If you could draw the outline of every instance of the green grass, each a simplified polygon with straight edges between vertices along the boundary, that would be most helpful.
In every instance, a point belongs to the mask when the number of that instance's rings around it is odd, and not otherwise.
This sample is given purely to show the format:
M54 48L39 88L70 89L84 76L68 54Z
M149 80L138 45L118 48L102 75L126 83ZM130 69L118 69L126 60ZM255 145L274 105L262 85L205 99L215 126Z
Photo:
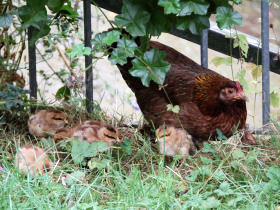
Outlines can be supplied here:
M10 126L10 129L4 128L0 129L0 139L1 153L0 164L5 170L0 172L0 209L109 209L147 208L160 209L204 209L208 208L229 209L276 209L280 204L280 172L279 163L280 147L279 130L275 129L275 133L267 137L262 136L258 137L258 146L254 147L241 145L238 135L226 141L219 141L204 145L204 148L184 161L179 159L165 159L158 154L157 146L149 136L141 134L133 128L120 128L122 138L127 138L126 145L117 145L108 152L96 156L93 163L98 164L90 170L86 165L86 160L80 164L74 164L71 157L71 145L66 143L55 144L52 138L39 140L29 136L26 129L18 130ZM31 142L45 149L56 166L50 173L40 176L34 176L24 175L15 168L14 161L14 156L18 147ZM62 184L62 177L67 177L66 186ZM105 164L101 161L105 159Z

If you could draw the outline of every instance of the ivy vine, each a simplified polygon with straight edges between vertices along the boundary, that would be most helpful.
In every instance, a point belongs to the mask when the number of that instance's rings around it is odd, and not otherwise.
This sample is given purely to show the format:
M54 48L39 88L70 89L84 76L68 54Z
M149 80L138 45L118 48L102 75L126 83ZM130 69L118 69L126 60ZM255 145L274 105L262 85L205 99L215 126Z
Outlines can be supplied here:
M103 52L106 56L110 48L112 52L109 58L113 65L118 64L123 65L127 63L127 57L135 57L132 61L133 66L129 71L132 76L140 78L144 86L149 86L151 80L159 84L163 84L166 74L170 68L170 63L163 61L166 55L165 53L154 49L150 50L147 44L152 36L158 36L163 32L170 32L173 26L180 30L189 30L194 34L199 34L202 29L210 28L210 24L209 20L211 15L216 15L216 22L221 29L229 29L234 25L241 25L243 19L238 12L234 10L234 5L241 3L243 1L231 0L152 0L148 1L134 0L123 0L123 4L121 14L117 15L111 23L114 28L109 31L100 33L96 35L92 42L94 46L94 52ZM137 45L135 39L140 36L141 42L140 46ZM128 32L130 36L122 34L123 27ZM116 46L111 46L113 42L116 42Z

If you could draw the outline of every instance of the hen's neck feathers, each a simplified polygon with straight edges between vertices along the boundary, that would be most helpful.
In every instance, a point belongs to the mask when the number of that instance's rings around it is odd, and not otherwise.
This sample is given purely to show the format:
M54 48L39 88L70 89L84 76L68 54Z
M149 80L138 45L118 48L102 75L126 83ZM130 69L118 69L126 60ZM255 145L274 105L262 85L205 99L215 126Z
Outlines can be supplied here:
M196 103L202 113L206 115L213 116L217 116L221 113L224 112L231 112L233 106L238 107L242 110L242 109L246 109L245 102L241 101L237 101L232 103L233 104L226 104L219 100L219 95L221 88L225 87L225 86L232 81L220 75L216 74L200 74L200 75L196 77L196 82L193 95L194 102Z

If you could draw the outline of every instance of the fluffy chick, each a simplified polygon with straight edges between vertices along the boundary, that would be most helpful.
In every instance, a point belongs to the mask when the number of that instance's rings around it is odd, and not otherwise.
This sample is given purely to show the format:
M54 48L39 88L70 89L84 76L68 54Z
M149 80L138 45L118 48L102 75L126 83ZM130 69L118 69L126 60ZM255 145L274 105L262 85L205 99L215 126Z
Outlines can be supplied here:
M185 130L177 128L170 126L168 126L165 128L161 126L156 131L156 135L159 143L160 151L161 154L165 154L166 156L185 155L193 154L195 151L195 147L192 141L192 137Z
M76 137L81 141L86 141L89 143L100 141L106 142L105 143L109 146L107 147L111 147L114 142L120 142L120 141L118 137L118 131L113 127L102 122L94 121L85 121L84 123L74 128L74 131L72 137Z
M67 125L67 117L65 113L61 111L57 110L42 110L31 116L30 117L28 121L29 132L34 135L38 137L47 137L54 134L57 130L63 128L66 123Z
M56 142L69 138L71 138L73 134L74 130L75 129L65 128L60 128L62 129L58 129L55 134L54 137L53 137Z
M26 145L21 147L20 147L15 157L16 162L16 166L22 171L27 174L29 172L33 175L38 174L36 175L43 174L44 174L52 169L53 165L53 164L46 153L45 154L44 150L36 146L32 145Z

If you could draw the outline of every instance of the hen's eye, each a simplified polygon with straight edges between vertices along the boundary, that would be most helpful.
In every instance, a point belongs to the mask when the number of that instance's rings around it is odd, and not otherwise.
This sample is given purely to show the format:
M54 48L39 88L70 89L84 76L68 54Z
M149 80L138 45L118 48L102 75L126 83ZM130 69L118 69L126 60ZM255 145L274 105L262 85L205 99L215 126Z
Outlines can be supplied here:
M232 90L228 90L228 93L231 94L234 92Z

